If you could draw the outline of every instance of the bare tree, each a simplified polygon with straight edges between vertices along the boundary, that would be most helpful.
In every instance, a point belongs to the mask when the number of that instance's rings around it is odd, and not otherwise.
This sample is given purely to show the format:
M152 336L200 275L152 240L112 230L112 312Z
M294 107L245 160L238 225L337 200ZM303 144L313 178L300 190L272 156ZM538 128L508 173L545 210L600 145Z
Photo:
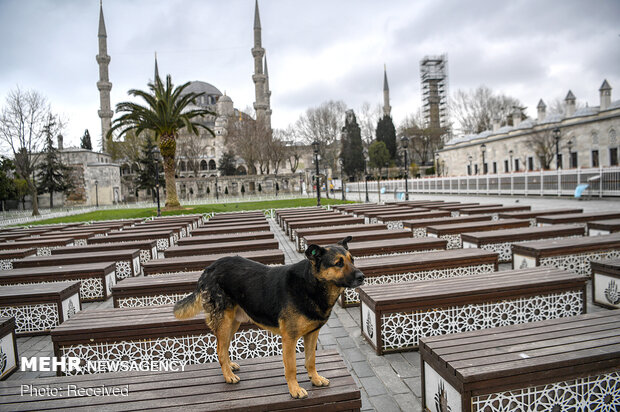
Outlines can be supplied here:
M256 174L257 170L255 165L259 164L259 169L261 174L265 173L267 160L266 151L266 147L271 138L272 132L263 122L257 121L246 114L240 113L239 117L229 118L228 129L228 134L226 137L226 144L231 146L236 154L244 159L249 169L247 174ZM251 111L249 108L245 110Z
M499 119L502 125L512 125L512 119L511 115L515 107L521 108L522 104L518 99L501 94L496 94L486 86L482 85L477 88L472 90L466 91L459 89L450 100L450 111L457 124L457 128L461 133L468 134L476 134L491 129L494 119Z
M533 150L541 165L541 169L550 169L555 156L555 145L556 145L552 129L546 129L537 131L531 134L529 138L526 140L526 144Z
M361 130L361 138L366 148L372 143L375 138L375 133L378 122L382 115L382 109L381 105L377 104L373 106L367 102L363 102L359 109L356 112L357 122Z
M186 161L187 169L193 171L195 176L199 176L201 156L207 152L208 140L205 134L202 133L198 134L185 134L178 139L177 146L177 162ZM176 170L180 170L178 166Z
M16 173L26 181L28 192L32 197L33 215L39 215L36 183L34 179L34 173L45 142L45 137L47 133L54 136L58 135L63 127L63 122L52 112L47 99L34 90L23 91L18 87L10 91L6 99L6 103L0 114L0 139L12 154L15 160Z
M425 121L422 111L418 110L412 114L407 115L399 127L398 132L399 136L406 136L409 140L409 149L412 154L411 159L420 164L427 164L433 160L433 153L443 146L442 136L446 136L447 128L437 128L424 127Z
M319 141L319 153L325 166L329 167L334 171L340 148L338 141L344 122L344 115L347 107L343 101L328 101L315 108L309 108L297 121L295 126L298 134L304 143L310 144L314 141Z
M144 132L137 136L134 131L129 131L124 136L122 141L117 137L112 138L109 142L107 150L115 161L123 162L127 162L130 166L139 167L142 150L147 134L153 134L148 132Z
M549 103L546 115L552 115L557 114L565 116L566 112L566 105L564 100L560 98L555 98ZM577 110L584 107L583 103L579 101L576 101L575 108Z
M284 146L284 157L283 162L288 162L291 173L295 173L299 165L302 154L301 145L297 142L299 138L294 127L290 125L285 129L278 129L274 130L274 139L280 140Z

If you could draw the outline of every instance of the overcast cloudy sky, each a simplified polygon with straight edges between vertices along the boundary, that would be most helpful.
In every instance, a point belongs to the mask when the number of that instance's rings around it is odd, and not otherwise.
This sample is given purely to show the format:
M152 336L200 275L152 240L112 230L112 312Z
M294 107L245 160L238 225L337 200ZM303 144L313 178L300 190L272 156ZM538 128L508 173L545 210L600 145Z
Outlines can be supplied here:
M525 0L521 1L375 0L260 0L259 5L272 91L273 127L286 127L308 108L330 99L342 99L350 108L359 108L363 102L382 103L383 63L387 66L394 120L397 126L405 116L421 107L419 61L424 55L448 54L450 91L474 88L482 84L521 100L533 117L540 97L548 102L565 96L570 88L580 102L598 106L598 88L606 77L613 88L612 100L620 99L620 0ZM254 0L104 0L103 6L107 30L113 105L127 99L128 88L145 88L153 72L153 53L157 51L161 75L170 73L176 83L194 80L208 81L233 98L236 107L243 109L254 102L252 55ZM98 81L97 51L98 0L0 0L0 106L12 88L35 89L47 97L55 110L68 119L64 142L76 145L87 127L95 139L100 135L99 109Z

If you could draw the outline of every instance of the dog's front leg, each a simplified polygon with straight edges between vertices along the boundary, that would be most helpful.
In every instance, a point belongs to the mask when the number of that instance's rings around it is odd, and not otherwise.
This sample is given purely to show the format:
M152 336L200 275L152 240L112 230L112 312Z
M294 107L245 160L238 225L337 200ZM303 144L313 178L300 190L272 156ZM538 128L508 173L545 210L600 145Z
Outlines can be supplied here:
M329 386L329 380L319 375L317 372L315 364L315 355L317 342L319 334L319 329L304 335L305 367L307 371L311 381L314 386Z
M289 391L292 397L300 399L308 397L307 391L299 386L296 376L296 345L297 339L287 336L282 336L283 359L285 370L285 379L286 379Z

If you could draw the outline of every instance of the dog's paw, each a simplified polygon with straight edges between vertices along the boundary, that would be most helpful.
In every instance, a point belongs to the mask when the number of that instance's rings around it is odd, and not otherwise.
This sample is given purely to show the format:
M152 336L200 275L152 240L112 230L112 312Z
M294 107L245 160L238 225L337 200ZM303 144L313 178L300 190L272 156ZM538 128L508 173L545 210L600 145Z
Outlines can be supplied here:
M321 376L317 374L317 375L309 377L313 385L319 387L328 386L330 382L328 379Z
M240 380L240 379L237 375L233 374L230 375L225 377L226 382L230 384L235 384L239 382Z
M240 365L234 362L230 362L230 366L232 371L236 371L240 370Z
M292 397L296 399L302 399L307 397L308 395L307 391L299 386L300 385L297 385L293 387L289 386L289 391Z

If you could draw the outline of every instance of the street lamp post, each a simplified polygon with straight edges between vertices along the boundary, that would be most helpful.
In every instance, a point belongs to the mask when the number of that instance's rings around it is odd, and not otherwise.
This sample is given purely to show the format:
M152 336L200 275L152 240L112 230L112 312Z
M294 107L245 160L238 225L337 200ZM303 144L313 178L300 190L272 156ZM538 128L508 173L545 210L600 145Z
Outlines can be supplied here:
M439 175L439 153L435 152L435 177L438 177Z
M159 187L160 186L159 179L159 169L158 169L160 150L156 147L150 152L152 153L155 165L156 184L156 188L157 210L157 217L161 216L160 198L160 194Z
M345 192L344 173L344 160L341 156L339 159L339 163L341 167L341 184L342 196L342 200L345 200Z
M482 170L483 174L486 174L487 172L485 160L486 145L484 143L481 145L482 161Z
M408 154L408 141L407 137L403 136L401 139L401 144L403 149L404 155L405 177L405 200L407 201L409 200L408 185L408 173L409 169Z
M509 171L512 172L513 170L513 158L514 152L511 148L511 150L509 150L510 163L509 167Z
M303 195L303 185L302 172L300 172L299 175L300 192L300 195Z
M98 182L96 179L94 183L95 183L96 195L96 205L97 209L99 207L98 198Z
M568 155L569 163L569 168L571 168L576 167L573 165L572 158L572 147L573 143L571 139L567 142L568 150L569 157Z
M218 177L216 174L215 179L215 189L216 201L219 200L218 185Z
M368 178L367 165L369 158L368 150L365 147L363 151L364 161L364 167L365 187L365 202L367 203L369 202L368 187Z
M315 158L316 173L315 182L316 180L317 202L317 206L321 206L320 184L319 173L319 143L316 139L312 144L313 149Z
M556 170L559 170L561 166L560 167L559 150L559 141L561 137L561 133L560 128L555 128L553 131L553 136L555 140L556 152Z

